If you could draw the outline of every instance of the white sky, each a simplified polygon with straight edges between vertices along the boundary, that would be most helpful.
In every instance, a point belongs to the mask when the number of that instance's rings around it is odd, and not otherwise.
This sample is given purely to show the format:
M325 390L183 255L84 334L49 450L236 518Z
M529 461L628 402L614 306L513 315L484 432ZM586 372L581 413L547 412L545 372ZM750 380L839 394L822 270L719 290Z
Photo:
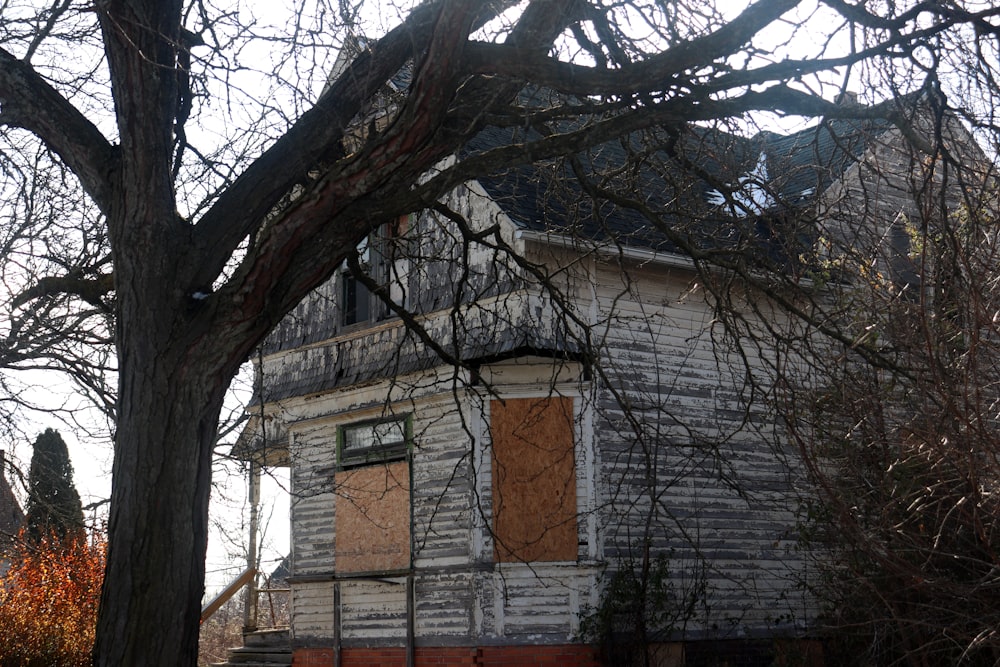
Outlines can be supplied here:
M59 431L67 445L74 470L74 481L84 507L107 500L111 493L111 473L113 462L113 448L108 438L89 436L87 430L100 434L103 427L82 411L78 416L81 425L69 425L52 414L32 413L20 426L26 432L23 438L4 438L1 445L10 463L18 467L27 480L34 438L48 427ZM206 567L206 600L222 589L246 567L245 552L248 541L249 507L245 475L232 462L218 464L213 473L213 488L210 506L210 533ZM278 469L263 477L261 497L261 570L268 574L288 552L289 508L287 489L287 469ZM32 382L22 390L22 397L44 405L77 406L82 400L74 393L72 385L56 374L34 372L28 378L24 374L14 377L23 383ZM106 524L108 504L84 512L89 526ZM7 475L23 503L25 488L17 479ZM235 434L225 440L231 443L235 438Z

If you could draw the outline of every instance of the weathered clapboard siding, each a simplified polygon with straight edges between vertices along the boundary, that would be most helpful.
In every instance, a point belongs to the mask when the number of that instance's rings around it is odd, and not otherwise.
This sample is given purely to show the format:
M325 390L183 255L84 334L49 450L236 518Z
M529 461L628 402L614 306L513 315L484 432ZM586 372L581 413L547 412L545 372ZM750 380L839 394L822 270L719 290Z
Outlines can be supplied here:
M289 425L293 439L293 587L296 591L321 590L327 609L335 606L333 589L328 583L307 580L319 576L334 577L337 573L335 555L337 495L331 481L336 470L335 445L338 426L392 411L411 415L413 439L411 465L412 489L414 586L421 595L416 608L417 633L468 637L473 603L469 571L443 575L441 571L471 563L470 534L474 505L472 501L470 464L471 438L466 435L464 447L461 439L463 410L460 397L444 392L448 385L426 385L420 390L412 390L416 383L403 377L396 384L407 387L408 400L387 407L374 401L391 393L388 384L344 390L287 410L301 418ZM340 628L344 641L404 638L406 629L406 586L340 579ZM318 614L314 605L293 610L293 623L307 626L318 636L335 637L332 615Z
M614 499L603 507L607 532L606 551L611 562L626 567L639 561L646 545L665 557L678 591L704 589L710 609L700 609L687 625L694 630L719 626L736 633L763 631L784 616L808 617L812 612L795 588L806 566L791 544L797 499L791 491L787 463L774 455L778 436L761 394L752 401L743 393L745 372L753 372L763 388L769 381L764 364L752 350L744 357L751 367L718 343L709 302L692 285L691 274L647 267L625 288L618 266L597 267L598 322L603 334L608 385L597 398L597 428L604 498ZM607 389L613 388L625 398L625 405Z
M331 636L330 632L334 625L334 607L330 603L334 596L334 582L316 582L307 586L293 586L291 598L292 602L292 620L291 629L293 636L296 640L305 642L315 638L325 638Z
M474 574L469 571L450 572L437 574L432 568L430 571L422 571L415 577L415 636L422 638L463 638L467 640L473 636L473 622L475 599L473 591Z
M414 564L417 569L430 569L469 564L472 558L469 537L475 505L471 484L470 458L472 435L464 431L462 424L469 422L464 392L457 397L446 394L437 396L421 403L415 414L415 422L421 425L414 429L413 486ZM453 592L456 606L466 605L470 594L466 585L461 583L462 588Z
M334 551L333 536L329 529L334 520L333 509L333 473L335 462L335 439L319 439L319 446L312 446L314 442L307 437L294 434L291 446L290 508L293 575L299 576L325 573L329 571Z
M484 585L472 585L477 578L493 582L493 575L472 564L493 559L488 533L490 504L476 501L489 497L488 482L474 494L472 483L489 479L489 464L472 474L473 439L482 446L483 418L477 411L483 400L443 393L440 386L428 390L429 396L410 395L409 401L391 409L413 415L414 450L412 459L413 527L417 636L470 637L476 616L481 614ZM379 388L344 390L308 403L308 409L286 405L289 414L318 415L289 424L293 439L294 530L295 556L293 575L303 577L334 574L336 564L333 553L336 525L336 495L329 484L335 468L335 442L337 426L371 416L377 410L358 396L378 396ZM579 589L592 590L594 566L582 573L561 568L554 577L544 573L536 596L531 586L532 569L514 565L503 565L501 583L511 571L517 579L509 617L518 635L558 635L565 640L576 624L579 603L574 602L571 614L566 600L580 600ZM384 639L402 636L406 599L366 584L341 581L341 625L343 639ZM540 359L525 368L496 363L487 370L495 379L503 377L514 395L544 395L552 376L552 362ZM594 466L591 437L578 435L582 445L576 450L578 495L583 509L592 506ZM330 614L317 615L314 607L296 608L294 622L331 638L335 631ZM595 522L581 519L578 528L582 559L593 559L598 550ZM320 587L328 597L327 604L333 606L333 591L327 584L304 581L293 584L298 592ZM579 393L579 383L566 381L580 375L579 368L566 366L563 388ZM503 637L503 628L490 630L478 622L478 631ZM581 396L576 403L579 423L585 410ZM441 575L442 569L461 568L451 576ZM405 387L417 385L404 377L399 380Z
M407 602L407 591L404 578L389 582L371 581L340 581L340 629L342 642L349 645L351 640L386 639L390 640L404 638L406 634Z
M506 564L491 573L484 573L478 591L483 612L479 622L479 636L486 640L506 639L510 641L535 643L572 641L578 631L581 614L585 607L593 607L597 602L597 579L600 568L596 566L567 565L536 563L532 564Z
M736 359L726 359L712 339L712 312L700 294L690 292L691 274L682 271L660 272L645 267L652 276L631 285L631 293L624 291L617 267L605 267L595 282L596 308L587 305L587 290L576 286L577 312L587 314L603 344L604 380L617 389L624 405L603 386L597 394L596 417L588 416L587 432L595 435L597 446L588 463L586 447L581 445L577 465L581 515L595 520L579 523L581 561L600 555L627 564L639 542L672 557L681 587L697 572L713 596L711 618L702 618L703 627L735 619L760 631L773 623L784 607L775 602L791 596L803 563L794 557L788 537L794 524L793 505L788 494L787 467L772 455L773 424L761 406L748 404L740 391L742 370ZM514 634L535 637L565 634L568 626L554 620L568 607L567 592L543 585L536 572L513 588L498 582L476 586L482 603L476 624L484 635L506 636L508 624ZM485 522L492 507L487 455L477 461ZM582 406L588 389L579 383L555 387L556 393L576 393ZM596 512L588 514L588 505L602 512L606 542L598 538ZM535 377L537 395L546 395L554 385ZM773 575L775 544L780 545L781 577ZM748 614L746 607L766 599L764 614ZM491 541L487 533L482 540L481 557L489 561ZM491 377L502 394L510 395L501 373ZM501 602L504 589L515 592L513 607ZM784 604L802 614L800 599ZM751 363L760 363L752 350L746 354ZM488 430L483 426L484 448L488 448ZM488 408L484 407L483 423L489 422ZM728 484L739 484L739 493Z

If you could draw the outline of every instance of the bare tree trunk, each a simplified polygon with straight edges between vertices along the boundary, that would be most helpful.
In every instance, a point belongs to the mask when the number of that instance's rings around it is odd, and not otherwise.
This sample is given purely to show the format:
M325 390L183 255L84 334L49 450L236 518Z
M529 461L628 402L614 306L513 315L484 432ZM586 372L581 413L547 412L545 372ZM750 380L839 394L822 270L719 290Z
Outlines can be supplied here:
M125 200L123 217L110 226L116 233L117 352L119 367L118 415L110 515L108 562L98 621L95 664L103 666L146 665L196 665L200 608L203 591L212 455L224 393L245 354L247 339L260 335L223 326L218 334L210 335L219 304L190 288L190 266L185 263L183 227L162 223L174 210L142 201L138 189L133 201Z
M171 162L178 83L177 55L180 47L180 0L152 3L145 0L110 0L99 8L120 136L120 167L114 178L116 196L108 201L108 225L114 262L119 376L118 414L110 516L108 561L98 621L95 665L196 665L200 602L203 594L212 451L223 396L234 371L219 363L229 344L226 335L206 336L212 308L191 284L193 268L201 262L190 246L192 227L178 216L172 185Z
M120 415L118 423L109 532L115 537L109 548L107 572L102 596L95 651L95 664L108 666L135 665L196 665L200 607L204 586L204 563L207 544L207 520L212 452L221 405L229 377L204 373L206 364L186 363L175 358L140 353L136 344L123 351L120 388Z
M122 350L119 412L109 532L116 537L109 549L106 581L102 596L95 652L96 665L196 665L200 607L203 591L212 452L223 395L230 379L226 373L212 372L205 361L159 354L138 344Z

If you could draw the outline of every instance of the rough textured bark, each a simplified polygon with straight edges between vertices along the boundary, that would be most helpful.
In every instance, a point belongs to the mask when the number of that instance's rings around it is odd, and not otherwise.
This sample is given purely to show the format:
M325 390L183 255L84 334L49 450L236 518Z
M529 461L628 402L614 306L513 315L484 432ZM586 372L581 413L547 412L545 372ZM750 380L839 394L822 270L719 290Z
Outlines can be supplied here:
M139 365L143 371L123 373L114 475L115 479L109 533L115 537L115 546L110 550L98 628L96 663L100 665L155 664L196 664L201 596L204 591L204 563L207 540L207 514L212 451L221 402L227 383L222 376L211 378L198 371L194 377L169 366L175 365L137 350L126 350L129 362L123 369Z

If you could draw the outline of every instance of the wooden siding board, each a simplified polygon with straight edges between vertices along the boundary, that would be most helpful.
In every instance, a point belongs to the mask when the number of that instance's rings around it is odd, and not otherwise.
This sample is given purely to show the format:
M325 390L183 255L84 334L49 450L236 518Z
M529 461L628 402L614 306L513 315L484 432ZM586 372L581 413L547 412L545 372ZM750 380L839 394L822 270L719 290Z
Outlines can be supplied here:
M292 596L291 625L296 639L319 638L333 637L334 614L333 605L333 582L322 582L324 583L298 584L292 584Z
M358 581L341 581L340 586L341 612L341 630L343 639L374 638L404 638L406 634L406 587L403 582L393 583Z
M767 573L775 564L773 543L785 539L794 523L794 500L790 501L787 468L770 453L774 439L773 424L765 410L746 404L735 388L742 386L739 375L729 375L729 360L718 357L710 336L711 312L693 298L682 304L673 297L686 287L682 282L657 281L656 274L632 284L632 299L601 307L601 317L611 324L606 335L609 381L627 396L634 413L627 415L607 392L597 400L602 496L617 498L617 509L605 508L608 556L627 562L639 555L633 551L636 542L643 542L649 513L654 512L653 547L674 555L671 562L680 583L683 574L707 566L707 583L714 616L761 622L744 610L745 602L766 599L770 610L780 609L779 598L792 590L789 577L773 577ZM733 466L724 472L742 487L739 494L720 479L720 470L715 461L716 448ZM607 273L599 281L598 297L606 304L615 293L616 274ZM802 558L789 550L779 550L784 574L796 573ZM647 488L649 463L664 471L653 491ZM644 425L640 435L631 430L627 416L635 417ZM657 507L650 502L647 493L657 494ZM684 425L669 426L675 415ZM697 440L705 446L691 446Z
M415 582L416 603L415 612L415 632L418 637L441 637L472 636L472 611L473 603L472 574L467 572L446 575L418 577Z

